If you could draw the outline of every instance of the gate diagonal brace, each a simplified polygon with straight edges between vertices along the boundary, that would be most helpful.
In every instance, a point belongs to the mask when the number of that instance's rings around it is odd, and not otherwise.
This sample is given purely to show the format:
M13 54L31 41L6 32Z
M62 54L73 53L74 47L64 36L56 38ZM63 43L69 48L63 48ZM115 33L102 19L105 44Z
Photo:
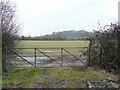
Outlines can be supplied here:
M65 49L63 47L64 52L65 51L72 56L77 59L83 63L84 63L84 62L72 54Z
M36 66L25 59L20 55L12 51L10 52L12 52L18 56L22 59L35 67L36 67Z
M50 56L49 56L44 53L38 49L36 47L36 51L37 50L41 53L49 58L51 58L49 59L56 62L56 63L61 64L55 61L57 60L52 59Z

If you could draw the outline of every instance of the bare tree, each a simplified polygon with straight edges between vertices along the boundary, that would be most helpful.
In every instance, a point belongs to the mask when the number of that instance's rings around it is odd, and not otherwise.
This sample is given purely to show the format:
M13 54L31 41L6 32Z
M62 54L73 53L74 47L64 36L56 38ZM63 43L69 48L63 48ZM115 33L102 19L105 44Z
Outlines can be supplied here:
M6 0L2 0L1 2L0 0L0 9L1 7L0 12L1 16L0 17L0 21L2 33L2 69L4 73L6 70L6 61L5 57L6 59L6 55L7 53L6 48L10 48L8 49L10 50L16 47L17 45L17 41L19 33L20 27L20 26L17 22L16 16L15 14L16 10L14 9L16 9L15 4L14 4L7 0L6 2Z

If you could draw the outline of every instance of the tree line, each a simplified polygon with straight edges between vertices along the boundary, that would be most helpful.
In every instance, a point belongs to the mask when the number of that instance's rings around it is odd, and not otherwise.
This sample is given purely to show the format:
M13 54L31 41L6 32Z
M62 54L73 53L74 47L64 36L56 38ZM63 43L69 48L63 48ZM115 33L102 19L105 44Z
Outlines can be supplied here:
M84 30L77 31L73 30L69 30L67 31L57 32L53 32L53 33L49 35L37 36L34 37L30 36L26 36L22 35L20 38L20 40L85 40L86 38L90 38L89 37L94 35L94 33L93 32L89 32Z

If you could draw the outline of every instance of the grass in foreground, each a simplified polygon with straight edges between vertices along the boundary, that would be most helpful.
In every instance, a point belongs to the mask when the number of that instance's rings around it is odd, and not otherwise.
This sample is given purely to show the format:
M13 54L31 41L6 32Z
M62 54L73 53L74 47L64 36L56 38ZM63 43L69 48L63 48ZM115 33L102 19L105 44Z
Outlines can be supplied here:
M116 76L105 72L106 71L99 70L97 71L92 68L80 69L77 67L72 68L68 67L64 68L47 68L31 69L16 69L12 74L11 72L8 76L4 76L3 79L3 87L12 88L36 88L34 87L41 88L47 88L45 87L50 88L77 88L81 87L85 88L86 86L86 80L96 80L111 79L109 78L114 79L116 79Z

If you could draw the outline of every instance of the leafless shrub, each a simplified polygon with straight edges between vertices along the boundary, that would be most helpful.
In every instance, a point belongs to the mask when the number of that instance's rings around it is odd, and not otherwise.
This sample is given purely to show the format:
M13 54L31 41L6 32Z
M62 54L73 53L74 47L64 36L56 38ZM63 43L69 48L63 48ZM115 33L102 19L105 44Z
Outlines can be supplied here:
M17 22L16 16L15 13L16 12L15 9L16 7L14 6L16 5L7 0L3 0L1 1L0 2L0 23L2 34L2 64L3 68L2 66L3 71L6 71L6 55L7 53L6 48L9 48L9 50L13 50L13 47L14 48L16 47L18 43L17 39L18 39L19 32L20 28L20 26ZM15 52L16 50L14 49L14 50Z

